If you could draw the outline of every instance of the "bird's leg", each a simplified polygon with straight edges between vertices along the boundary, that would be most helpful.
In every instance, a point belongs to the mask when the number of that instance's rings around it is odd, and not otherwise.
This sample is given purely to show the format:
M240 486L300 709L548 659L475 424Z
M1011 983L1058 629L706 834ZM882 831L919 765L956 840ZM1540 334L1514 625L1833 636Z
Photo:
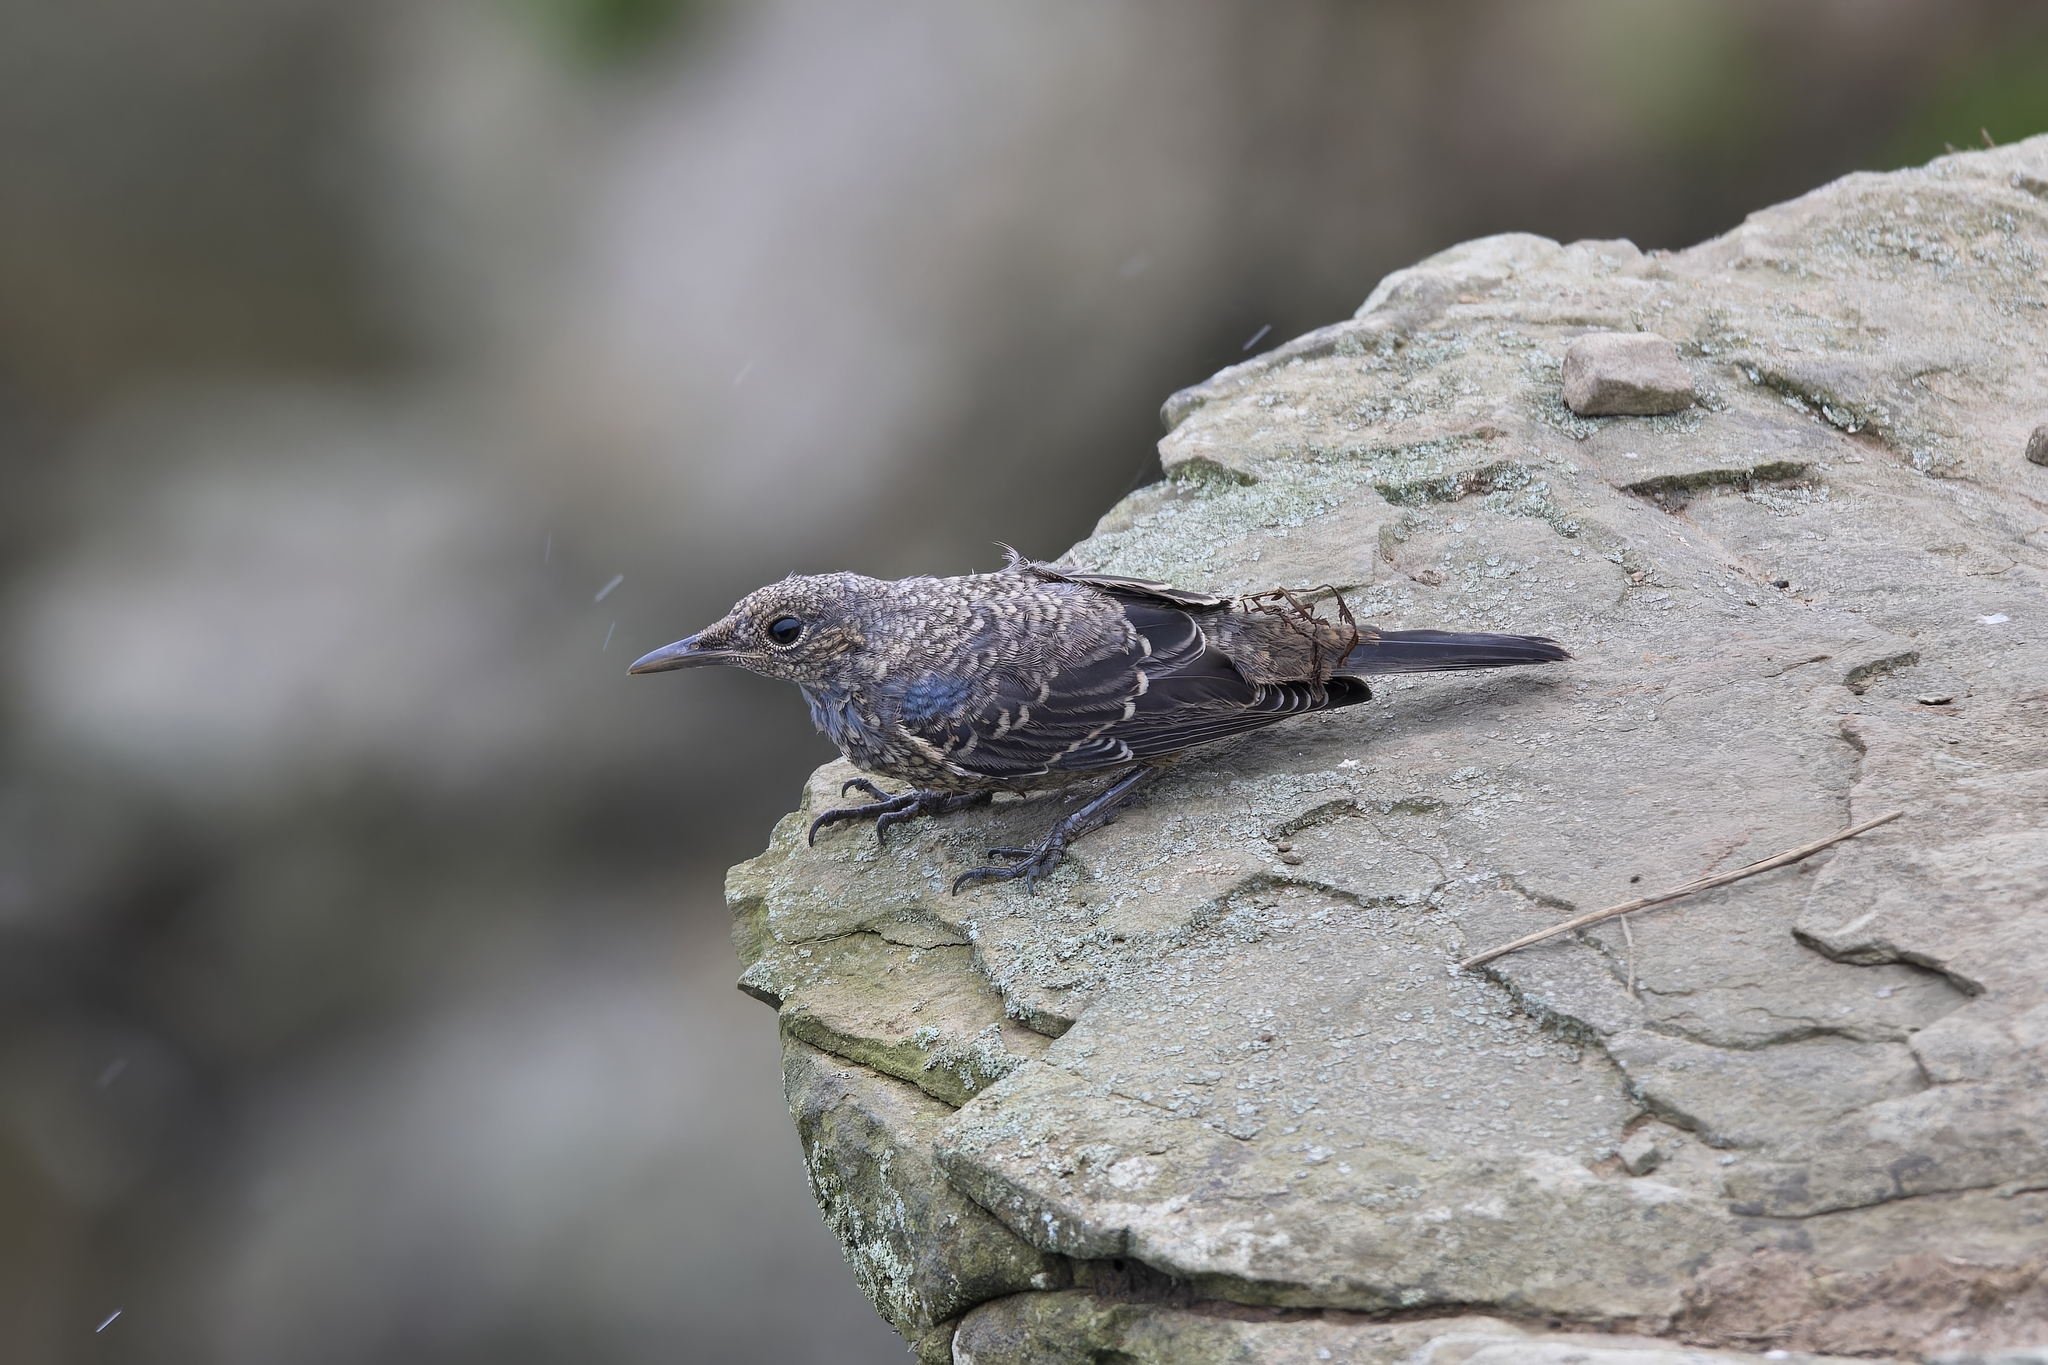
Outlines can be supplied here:
M923 815L942 814L985 803L991 799L991 793L952 793L936 790L917 789L893 795L883 790L866 777L856 777L842 784L841 794L856 788L877 799L870 803L827 810L813 820L806 841L814 847L818 829L838 822L874 816L878 845L889 825Z
M1058 864L1066 848L1078 838L1110 822L1140 784L1156 770L1142 765L1116 780L1108 789L1079 809L1060 819L1042 842L1031 848L990 848L990 857L1010 857L1020 860L1009 866L985 866L972 869L958 876L951 891L956 895L966 882L984 879L1012 879L1021 876L1026 880L1027 894L1035 894L1035 879L1050 872Z

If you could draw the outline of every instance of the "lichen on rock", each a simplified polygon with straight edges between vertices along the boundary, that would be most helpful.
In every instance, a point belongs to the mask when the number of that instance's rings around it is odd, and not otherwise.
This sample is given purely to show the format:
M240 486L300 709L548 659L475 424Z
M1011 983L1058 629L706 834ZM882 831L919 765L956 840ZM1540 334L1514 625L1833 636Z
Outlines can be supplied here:
M830 765L729 887L746 988L781 1011L793 1104L827 1217L882 1311L935 1359L1047 1360L1070 1348L1140 1360L1398 1358L1480 1310L1497 1318L1458 1359L1654 1354L1691 1346L1906 1353L2038 1344L2048 1250L2048 471L2019 458L2048 398L2048 201L2048 137L1892 174L1850 176L1682 253L1512 235L1463 245L1388 278L1358 313L1170 399L1162 483L1128 497L1062 562L1222 593L1331 585L1376 625L1545 632L1577 656L1560 667L1376 682L1376 699L1191 755L1038 886L949 887L991 845L1027 842L1066 798L1007 801L893 831L803 831L849 773ZM1562 402L1560 359L1576 336L1646 330L1675 341L1698 404L1662 417L1580 417ZM1906 818L1803 864L1458 971L1459 957L1576 913L1768 856L1897 806Z

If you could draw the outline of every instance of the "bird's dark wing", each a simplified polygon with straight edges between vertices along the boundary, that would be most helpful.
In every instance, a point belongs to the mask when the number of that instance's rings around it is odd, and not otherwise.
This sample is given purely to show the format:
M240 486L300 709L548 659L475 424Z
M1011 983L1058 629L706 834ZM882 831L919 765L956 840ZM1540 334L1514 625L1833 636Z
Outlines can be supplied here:
M1187 613L1166 611L1127 602L1126 612L1155 646L1147 667L1147 685L1128 714L1087 745L1064 757L1058 766L1070 769L1096 768L1166 756L1193 746L1270 725L1294 715L1364 701L1370 694L1363 683L1340 678L1321 688L1304 683L1256 685L1248 681Z
M1365 685L1340 679L1324 690L1296 684L1254 686L1209 642L1190 610L1125 599L1120 604L1137 637L1113 642L1060 668L1051 678L1007 677L997 682L994 696L977 706L927 718L914 705L905 709L899 724L956 770L995 782L1031 779L1055 771L1085 771L1131 764L1273 723L1298 713L1364 699Z
M1132 695L1142 690L1146 641L1123 631L1071 652L1056 665L1037 670L1009 669L996 675L920 682L907 689L895 713L903 735L935 761L961 774L1001 783L1046 775L1068 754L1088 745L1130 711Z

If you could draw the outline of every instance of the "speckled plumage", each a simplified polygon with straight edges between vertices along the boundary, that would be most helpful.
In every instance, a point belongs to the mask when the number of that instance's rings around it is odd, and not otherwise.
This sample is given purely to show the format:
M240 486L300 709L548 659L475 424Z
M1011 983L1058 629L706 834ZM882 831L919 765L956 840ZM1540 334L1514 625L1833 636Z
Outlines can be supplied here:
M636 673L718 662L794 682L803 690L817 725L861 771L911 782L918 791L895 798L866 783L878 803L850 811L892 819L966 804L964 796L1067 785L1088 775L1167 763L1183 750L1305 713L1368 700L1364 674L1529 664L1568 657L1554 642L1539 637L1380 631L1309 617L1290 605L1223 599L1135 579L1061 571L1019 560L997 573L884 581L847 573L792 577L753 592L711 628L636 662ZM1038 875L1048 867L1043 846L1016 869L978 869L975 875ZM1080 832L1063 824L1050 841L1060 846Z

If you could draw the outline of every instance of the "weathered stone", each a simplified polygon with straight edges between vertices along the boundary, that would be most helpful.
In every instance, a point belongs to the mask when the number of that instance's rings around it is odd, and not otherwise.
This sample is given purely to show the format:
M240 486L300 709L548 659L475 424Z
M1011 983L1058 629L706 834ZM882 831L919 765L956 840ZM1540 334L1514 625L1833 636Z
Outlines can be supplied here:
M1983 1352L1954 1352L1935 1355L1928 1358L1928 1365L2048 1365L2048 1345L2039 1348Z
M1005 1017L1003 997L972 964L972 952L959 932L932 916L909 913L880 918L863 929L813 943L777 945L764 949L741 978L740 988L779 1009L784 1034L918 1086L932 1096L955 1106L1044 1052L1050 1040ZM822 770L834 776L844 764Z
M2028 440L2025 451L2026 460L2037 465L2048 466L2048 424L2042 424L2034 429Z
M1070 1365L1076 1361L1109 1359L1127 1365L1395 1365L1398 1361L1427 1365L1764 1365L1762 1354L1693 1349L1631 1337L1591 1333L1536 1333L1500 1319L1471 1317L1390 1322L1350 1313L1247 1310L1224 1304L1179 1307L1110 1299L1079 1291L1016 1296L978 1307L960 1323L953 1344L956 1365ZM1808 1365L1820 1358L1777 1350L1769 1359Z
M1219 592L1334 584L1360 618L1386 625L1548 632L1577 655L1560 668L1386 680L1372 704L1309 718L1188 758L1038 885L948 888L990 846L1034 839L1068 798L1041 795L891 831L802 833L844 774L828 768L729 888L750 989L781 1003L789 1030L965 1101L957 1109L853 1067L837 1101L851 1110L917 1099L922 1182L940 1181L1092 1291L994 1301L961 1323L1033 1322L1092 1353L1199 1328L1245 1358L1244 1333L1369 1314L1479 1309L1717 1345L1801 1349L1867 1353L2037 1345L2048 1221L2048 528L2010 455L2048 404L2048 205L2014 178L2048 179L2048 138L1892 174L1852 176L1678 254L1513 235L1460 246L1388 278L1356 317L1226 371L1169 402L1163 483L1129 497L1066 562ZM1649 418L1584 418L1563 401L1562 352L1590 328L1677 338L1701 401ZM1458 958L1576 913L1754 861L1897 807L1906 817L1802 864L1540 944L1465 975ZM986 1036L1001 1000L1001 1060L936 1083L930 1055ZM1125 1294L1094 1278L1121 1262L1152 1278ZM943 1021L929 1051L916 1038L917 1000ZM839 1223L858 1264L870 1224Z
M934 1138L952 1110L910 1087L841 1060L794 1039L784 1039L784 1091L801 1140L810 1181L826 1222L840 1240L861 1286L886 1320L912 1342L977 1303L1025 1290L1058 1288L1067 1282L1064 1265L1035 1251L990 1215L951 1189L935 1170L931 1156Z
M1693 405L1697 398L1690 375L1672 342L1652 333L1601 332L1582 336L1566 347L1562 369L1562 387L1565 404L1579 416L1649 416L1675 413Z
M971 964L971 951L965 946L946 945L923 949L892 944L875 934L862 932L762 959L749 972L749 979L773 978L786 1034L914 1084L940 1100L957 1105L1044 1051L1050 1041L1004 1017L1001 996Z
M1677 1327L1689 1337L1756 1337L1767 1324L1768 1340L1785 1348L1823 1352L1853 1351L1924 1355L1932 1346L1974 1341L1980 1352L2042 1343L2048 1318L2048 1260L1986 1265L1947 1249L1889 1258L1882 1266L1819 1269L1811 1258L1771 1250L1705 1271Z

